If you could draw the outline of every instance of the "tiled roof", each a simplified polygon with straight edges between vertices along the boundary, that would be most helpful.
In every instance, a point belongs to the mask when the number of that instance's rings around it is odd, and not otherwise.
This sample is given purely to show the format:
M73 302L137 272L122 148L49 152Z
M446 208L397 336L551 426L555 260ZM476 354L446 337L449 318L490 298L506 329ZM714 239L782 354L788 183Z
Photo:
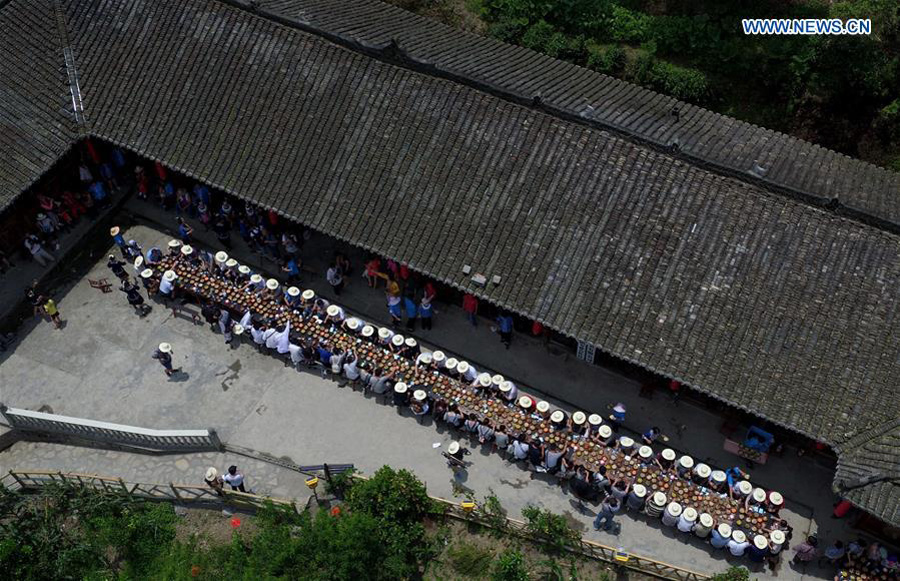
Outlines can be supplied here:
M682 381L732 404L834 445L900 415L900 334L895 332L900 287L900 237L712 170L620 135L514 103L470 85L384 62L302 30L313 26L277 20L212 0L60 0L85 114L79 129L145 155L246 199L276 210L323 232L408 263L420 271L546 324L573 337L596 344L601 350ZM1 9L4 19L32 18L35 24L5 31L14 50L31 31L42 26L51 0L14 0ZM12 79L0 77L3 93L24 84L42 110L60 113L63 97L71 96L61 53L55 69L59 76L60 108L49 108L42 86L31 87L33 70L20 68ZM49 140L60 115L47 115L32 127L32 140ZM461 272L465 264L477 272L501 277L500 285L476 286ZM382 21L374 13L358 27Z
M835 490L850 501L885 520L896 525L900 524L900 417L894 419L869 431L856 436L841 447L835 482Z

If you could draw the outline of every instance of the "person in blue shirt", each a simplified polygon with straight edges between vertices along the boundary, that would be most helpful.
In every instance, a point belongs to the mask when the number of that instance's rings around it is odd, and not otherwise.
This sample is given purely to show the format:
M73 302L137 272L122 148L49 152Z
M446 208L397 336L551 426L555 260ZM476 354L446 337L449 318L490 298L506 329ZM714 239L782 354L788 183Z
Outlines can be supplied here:
M184 244L191 244L191 236L194 230L185 222L181 218L177 218L178 226L178 232L179 236Z
M108 203L108 195L104 186L102 182L96 181L88 188L93 198L97 204L103 206Z
M112 151L112 159L115 167L120 169L124 167L126 162L122 149L118 147L114 147Z
M317 352L320 362L327 367L330 367L332 354L330 350L327 348L327 344L320 343L317 347Z
M408 294L404 298L404 308L407 316L406 329L410 332L415 330L416 319L418 315L418 310L413 297Z
M292 283L299 282L300 278L300 269L296 258L292 256L287 260L282 262L282 266L281 270L287 274L287 280Z
M497 319L499 334L500 334L501 342L505 345L506 349L509 349L511 342L513 327L513 317L507 312L501 312Z
M198 183L194 186L193 190L195 197L199 202L206 206L210 206L210 198L209 189L203 184Z
M738 467L732 467L727 469L726 469L725 473L729 490L733 488L736 482L743 480L750 480L750 475L742 470Z
M419 317L420 317L423 330L431 330L432 328L433 307L430 301L424 296L419 307Z

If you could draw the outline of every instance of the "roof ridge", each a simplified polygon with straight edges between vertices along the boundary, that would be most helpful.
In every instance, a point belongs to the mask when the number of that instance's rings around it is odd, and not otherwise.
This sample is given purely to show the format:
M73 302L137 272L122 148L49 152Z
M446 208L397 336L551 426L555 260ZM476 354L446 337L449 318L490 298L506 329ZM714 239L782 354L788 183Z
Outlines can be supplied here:
M839 192L825 193L773 179L770 172L792 164L785 159L740 158L750 162L745 169L690 151L668 128L663 134L664 140L655 139L640 129L635 129L611 119L600 118L596 109L588 103L578 109L564 107L548 99L538 90L536 95L519 92L502 84L442 65L436 58L423 58L414 49L408 51L392 30L377 43L365 38L359 24L355 23L352 31L342 32L334 22L317 23L312 13L318 8L328 11L336 2L325 0L309 7L310 0L294 0L304 19L281 11L291 0L266 7L267 0L215 0L260 17L319 36L351 50L418 73L449 80L573 123L610 132L643 146L719 175L723 175L882 230L900 234L900 205L892 212L878 212L879 208L867 208L851 199L843 199ZM571 68L575 73L595 75L609 86L638 89L638 95L647 103L654 103L662 98L663 108L670 111L677 124L683 111L687 110L684 129L693 129L693 119L705 116L715 121L732 120L758 138L756 144L761 152L770 151L769 142L782 142L779 152L801 147L823 164L804 173L804 177L820 173L823 168L832 175L827 181L833 185L834 181L852 182L857 189L860 180L851 178L848 171L836 171L829 167L841 159L855 166L853 175L882 173L865 182L885 183L886 196L895 191L887 182L892 178L900 187L900 174L783 133L718 113L607 75L527 49L458 29L377 0L339 0L342 7L364 4L381 6L392 18L392 23L399 19L468 39L489 39L495 45L533 56L532 61ZM635 109L615 117L630 120L643 116ZM710 149L717 151L724 149L716 138ZM571 98L582 102L589 95L585 93ZM665 123L665 118L657 116L654 123ZM809 163L804 159L794 161L793 165ZM683 138L692 134L688 131L678 135ZM777 167L767 161L780 161ZM641 129L650 122L643 120Z

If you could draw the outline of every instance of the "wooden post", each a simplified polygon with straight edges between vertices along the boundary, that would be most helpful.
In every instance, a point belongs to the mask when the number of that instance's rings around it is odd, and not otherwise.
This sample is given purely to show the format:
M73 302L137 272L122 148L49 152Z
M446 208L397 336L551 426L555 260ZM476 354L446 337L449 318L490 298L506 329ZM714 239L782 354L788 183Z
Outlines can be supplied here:
M26 486L25 484L19 477L11 468L8 472L11 477L16 481L21 488L25 488Z
M123 490L127 495L132 496L131 492L124 481L120 476L118 479L119 484Z
M323 466L324 475L327 483L330 485L332 484L331 477L332 477L331 472L327 463L324 463Z
M176 488L175 484L170 482L170 487L174 495L177 499L182 500L182 498Z

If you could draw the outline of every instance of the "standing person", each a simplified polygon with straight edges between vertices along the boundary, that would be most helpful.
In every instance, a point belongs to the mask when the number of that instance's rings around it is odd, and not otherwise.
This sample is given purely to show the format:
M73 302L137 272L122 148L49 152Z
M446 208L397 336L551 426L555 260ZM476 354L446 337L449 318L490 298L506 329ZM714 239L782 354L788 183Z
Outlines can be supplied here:
M794 547L795 554L791 562L795 565L812 561L817 557L817 550L818 540L815 535L811 535L802 543Z
M422 330L432 330L433 307L430 301L424 296L419 307L419 316L421 320Z
M218 496L224 496L223 489L223 484L224 482L222 478L218 473L217 468L211 467L207 469L205 476L204 481L209 487L213 489Z
M513 327L513 320L512 315L508 312L504 311L497 317L498 329L502 343L505 345L506 349L509 349L511 343Z
M127 281L129 279L129 275L124 267L125 263L122 261L116 259L114 255L110 254L109 256L107 265L113 273L115 275L123 282Z
M230 313L227 309L221 307L218 318L218 327L224 338L226 344L230 344L233 339L232 328L233 326Z
M53 255L46 250L44 248L39 239L35 235L31 234L26 237L24 241L24 245L29 251L33 259L42 267L53 261L54 259Z
M223 481L231 486L232 490L238 490L242 492L247 492L244 486L244 474L238 470L237 466L233 465L228 468L227 474L223 475Z
M43 309L50 319L56 329L62 329L62 323L60 314L54 300L48 297L43 304Z
M213 229L220 244L227 249L231 249L230 232L230 228L224 216L218 215L214 223Z
M418 313L417 306L411 293L407 292L404 298L404 306L407 318L406 327L407 331L415 331L416 321Z
M164 367L164 371L167 377L171 377L174 373L179 372L182 368L173 369L173 362L172 358L173 352L172 346L168 343L164 342L159 344L157 349L152 356L152 358L159 360L160 364Z
M374 257L365 263L365 275L369 288L377 288L377 280L382 277L382 273L380 272L381 262L379 258Z
M339 296L344 285L343 276L343 272L336 262L332 262L326 273L326 279L331 286L336 296Z
M593 524L593 528L598 531L602 528L607 531L614 525L614 515L619 512L620 505L619 501L614 497L607 497L601 504Z
M176 218L178 225L178 233L181 240L183 244L187 245L191 244L191 238L193 233L193 229L180 217Z
M462 307L466 314L468 319L472 326L477 326L477 319L476 319L478 308L478 300L474 295L466 293L463 298Z

